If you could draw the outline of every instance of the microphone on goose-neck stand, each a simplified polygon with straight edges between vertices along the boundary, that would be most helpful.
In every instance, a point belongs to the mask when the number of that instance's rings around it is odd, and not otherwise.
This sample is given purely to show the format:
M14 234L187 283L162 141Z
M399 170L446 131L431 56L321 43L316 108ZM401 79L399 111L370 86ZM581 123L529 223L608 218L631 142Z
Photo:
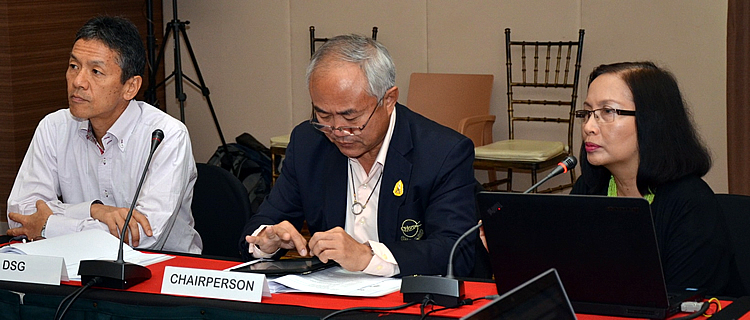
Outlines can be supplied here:
M453 275L453 257L458 245L464 239L482 226L482 221L468 230L464 233L455 241L450 253L449 258L446 277L434 276L426 276L416 275L402 278L401 290L404 302L422 302L427 296L431 299L438 305L448 307L455 306L461 304L465 295L463 280L455 279ZM524 192L528 193L553 177L566 172L577 165L577 159L573 156L568 156L554 169L543 179Z
M528 193L535 189L542 184L552 178L562 173L567 173L569 170L574 168L577 164L577 159L571 155L562 160L557 166L557 167L550 172L546 177L535 184L522 193Z
M93 287L125 289L151 278L151 271L146 267L124 261L123 257L124 253L123 249L127 228L132 217L133 211L140 193L141 188L146 176L150 162L155 151L165 136L162 130L157 129L152 133L151 146L148 158L126 219L120 234L119 250L117 260L84 260L80 262L79 269L79 273L82 283L87 283L94 278L98 277L102 280Z

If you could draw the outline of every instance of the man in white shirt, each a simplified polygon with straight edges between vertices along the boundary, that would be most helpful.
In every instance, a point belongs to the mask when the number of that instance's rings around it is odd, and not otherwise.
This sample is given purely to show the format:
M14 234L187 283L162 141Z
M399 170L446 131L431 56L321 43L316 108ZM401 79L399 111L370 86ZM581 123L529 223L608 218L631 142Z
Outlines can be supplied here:
M298 125L291 134L282 172L270 194L246 226L239 244L247 259L278 256L288 249L295 249L302 255L318 256L322 261L334 260L347 270L383 276L423 274L446 274L451 247L460 235L476 224L474 190L476 183L473 171L474 149L471 140L451 129L433 122L397 103L399 92L395 84L395 66L385 47L371 39L356 35L345 35L331 38L313 56L307 71L308 86L314 112L313 118ZM466 276L472 271L474 252L474 238L470 238L458 251L454 265L455 275ZM306 222L312 235L309 242L297 231Z
M101 229L119 237L121 229L126 228L126 242L135 247L182 252L200 253L202 248L201 236L193 229L194 222L190 208L194 185L197 175L188 132L183 124L149 104L133 100L140 88L146 59L143 43L134 24L124 18L100 16L90 20L77 32L66 72L69 108L59 110L48 115L39 123L19 171L8 201L9 236L24 235L30 239L48 238L90 229ZM152 131L160 128L164 133L164 139L154 154L129 226L123 225L150 151Z

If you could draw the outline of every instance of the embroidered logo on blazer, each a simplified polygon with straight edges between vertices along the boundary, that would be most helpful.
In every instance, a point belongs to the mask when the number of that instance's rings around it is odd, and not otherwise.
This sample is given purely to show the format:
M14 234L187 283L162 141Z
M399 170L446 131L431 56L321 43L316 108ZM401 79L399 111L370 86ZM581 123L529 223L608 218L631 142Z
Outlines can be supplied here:
M414 240L420 240L424 234L424 230L421 228L422 226L421 222L411 219L407 219L402 222L401 229L402 232L401 241Z

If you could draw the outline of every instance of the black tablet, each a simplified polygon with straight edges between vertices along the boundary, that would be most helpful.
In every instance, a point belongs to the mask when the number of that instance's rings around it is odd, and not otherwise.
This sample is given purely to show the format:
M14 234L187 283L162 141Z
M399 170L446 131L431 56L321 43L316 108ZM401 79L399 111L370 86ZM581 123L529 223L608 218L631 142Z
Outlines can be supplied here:
M262 261L247 265L231 269L229 271L256 273L260 273L268 275L303 274L322 269L338 265L337 263L330 259L328 263L321 262L316 256L312 258L290 259Z

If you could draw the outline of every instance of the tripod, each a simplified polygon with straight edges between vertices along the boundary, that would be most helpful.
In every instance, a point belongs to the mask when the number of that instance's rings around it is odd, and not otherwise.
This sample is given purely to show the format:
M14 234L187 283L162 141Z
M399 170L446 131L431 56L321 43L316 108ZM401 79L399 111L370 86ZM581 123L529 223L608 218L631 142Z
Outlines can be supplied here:
M166 83L170 78L174 77L175 95L179 102L180 112L180 119L184 124L185 120L184 108L187 96L184 92L183 87L183 79L187 80L199 89L206 100L221 142L224 150L228 150L223 134L210 98L210 91L206 85L193 50L188 37L185 26L189 24L189 21L179 21L177 11L177 0L172 0L173 6L173 19L167 25L161 46L155 62L152 69L149 73L149 86L145 93L145 101L153 105L157 104L156 93L156 89ZM161 82L156 85L155 73L163 57L166 44L170 34L173 34L174 42L174 71ZM181 65L180 34L184 40L194 68L198 77L199 83L197 83L189 77L183 74ZM151 7L149 4L149 11Z

